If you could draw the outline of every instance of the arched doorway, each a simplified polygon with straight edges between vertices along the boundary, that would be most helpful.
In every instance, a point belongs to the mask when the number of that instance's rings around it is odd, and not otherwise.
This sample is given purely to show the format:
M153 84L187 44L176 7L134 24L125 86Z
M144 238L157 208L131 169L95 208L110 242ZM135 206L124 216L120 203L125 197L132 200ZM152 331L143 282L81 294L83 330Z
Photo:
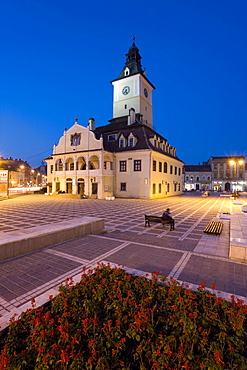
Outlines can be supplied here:
M72 192L72 179L71 178L67 178L66 181L66 193L67 193L71 194Z
M77 182L78 184L78 194L83 195L84 195L85 191L85 184L84 179L80 178L79 177Z
M226 182L228 183L225 183L225 191L230 191L230 183Z
M92 182L92 196L90 197L95 198L97 198L98 188L98 183L96 182Z

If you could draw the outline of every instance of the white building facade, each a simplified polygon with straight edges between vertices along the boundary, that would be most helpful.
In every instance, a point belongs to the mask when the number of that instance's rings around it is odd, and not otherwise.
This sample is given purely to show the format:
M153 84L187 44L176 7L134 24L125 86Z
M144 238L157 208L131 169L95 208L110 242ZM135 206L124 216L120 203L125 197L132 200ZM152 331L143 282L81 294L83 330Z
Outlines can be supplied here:
M126 55L126 63L119 77L112 82L114 91L113 96L113 117L106 126L95 127L95 120L90 118L86 127L80 125L77 119L71 128L65 131L58 144L54 146L52 155L46 158L49 193L57 193L62 192L95 198L103 199L107 197L140 198L149 199L182 194L182 172L183 162L177 157L175 148L169 144L166 139L153 130L152 97L153 86L142 69L139 51L134 42Z

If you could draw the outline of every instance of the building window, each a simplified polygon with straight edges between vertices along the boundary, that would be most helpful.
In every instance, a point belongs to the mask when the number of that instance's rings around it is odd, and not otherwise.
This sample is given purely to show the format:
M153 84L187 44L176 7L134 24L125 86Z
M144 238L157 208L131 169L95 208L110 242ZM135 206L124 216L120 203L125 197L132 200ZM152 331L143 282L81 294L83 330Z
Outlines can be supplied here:
M177 188L177 184L175 182L174 184L174 192L176 192Z
M179 168L178 170L178 174L180 177L181 173L181 168Z
M126 183L120 183L120 191L126 191Z
M107 166L106 161L104 161L104 168L106 171Z
M50 168L50 173L53 173L53 168L54 168L52 164Z
M129 139L129 146L132 147L134 146L134 138L132 137L130 138Z
M127 109L127 104L125 104L125 109Z
M117 135L115 134L110 134L112 135L108 135L108 141L112 141L116 140Z
M120 161L120 172L126 172L126 161Z
M124 139L120 139L119 142L119 147L125 147L125 140Z
M134 160L134 171L141 171L141 160Z
M170 165L170 174L173 174L173 167L174 166Z
M156 171L156 162L157 161L153 160L153 171Z
M167 187L167 192L171 191L170 190L170 184L168 182Z
M63 164L61 160L59 160L58 169L58 171L63 171Z
M162 172L167 173L167 162L164 162L164 171Z
M217 164L214 164L214 169L216 169L217 171L218 167Z
M178 185L178 191L180 191L180 182Z
M210 176L209 177L208 175L207 180L210 181Z
M157 184L153 183L153 194L156 194L156 185Z
M159 172L162 172L162 162L159 162Z
M177 175L177 167L175 165L174 169L175 171L175 175Z
M110 170L113 170L113 162L110 162Z
M70 169L71 171L74 170L74 163L70 163Z
M197 176L196 179L196 181L199 181L199 176Z
M187 177L186 175L186 181L190 180L189 179L188 175Z
M159 193L161 193L161 183L159 183Z

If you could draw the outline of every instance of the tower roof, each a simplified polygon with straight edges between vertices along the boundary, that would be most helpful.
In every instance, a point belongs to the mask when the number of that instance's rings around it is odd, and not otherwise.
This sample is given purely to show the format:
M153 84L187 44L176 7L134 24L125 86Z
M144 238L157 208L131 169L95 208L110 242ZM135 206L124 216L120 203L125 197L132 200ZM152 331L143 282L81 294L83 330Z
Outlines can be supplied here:
M117 78L111 81L112 82L137 74L141 74L153 88L154 90L155 88L147 78L146 75L146 71L142 69L141 60L142 58L139 52L139 50L134 41L136 37L133 37L133 42L126 55L126 60L125 65L120 74ZM128 69L128 73L126 75L126 69Z

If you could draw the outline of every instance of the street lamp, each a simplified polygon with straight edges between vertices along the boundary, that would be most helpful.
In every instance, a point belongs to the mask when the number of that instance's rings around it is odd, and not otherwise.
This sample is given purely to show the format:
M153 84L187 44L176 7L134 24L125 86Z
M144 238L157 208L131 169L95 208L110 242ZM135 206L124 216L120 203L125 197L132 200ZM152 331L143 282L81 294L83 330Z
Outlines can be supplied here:
M25 179L25 173L22 171L26 168L25 167L24 165L20 165L19 168L21 171L21 172L19 172L19 183L21 186L21 182L22 180L22 185L24 185ZM20 173L21 173L21 179L20 177Z
M242 160L237 160L239 161L233 160L231 160L229 161L230 165L234 166L233 169L234 173L234 177L233 177L235 184L235 189L233 189L234 191L234 197L236 200L237 194L237 164L241 165L245 162Z

